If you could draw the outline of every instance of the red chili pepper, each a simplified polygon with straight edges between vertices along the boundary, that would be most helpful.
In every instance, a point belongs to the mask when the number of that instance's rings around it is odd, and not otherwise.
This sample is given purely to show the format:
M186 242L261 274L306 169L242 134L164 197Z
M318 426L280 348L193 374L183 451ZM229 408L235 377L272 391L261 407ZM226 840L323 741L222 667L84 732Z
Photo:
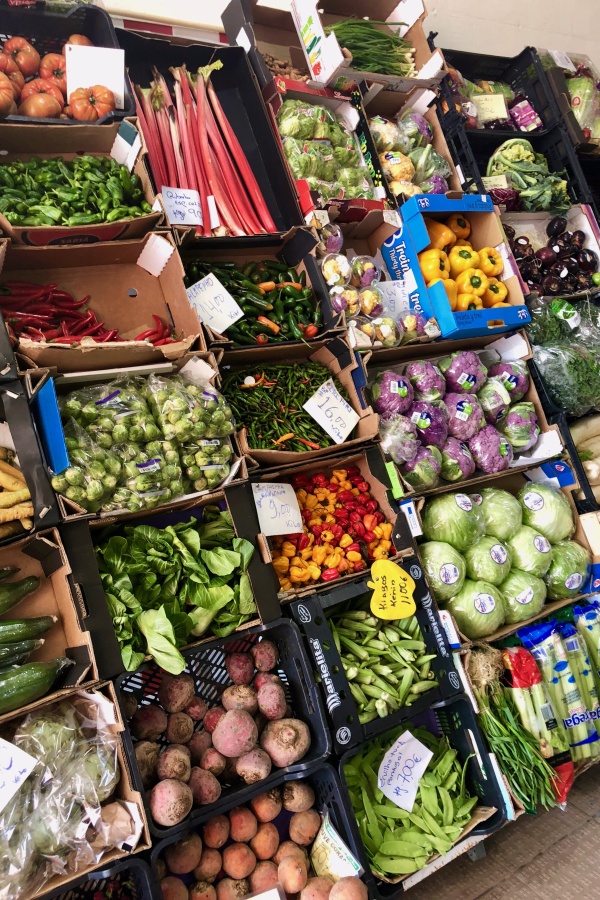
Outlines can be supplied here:
M320 444L319 444L315 442L304 439L298 436L296 436L296 440L304 444L310 448L316 450L320 449Z
M269 340L268 336L262 333L257 335L255 339L257 344L262 345L267 344Z
M354 523L360 523L361 517L355 510L354 510L350 512L349 517L350 521Z
M295 489L305 487L309 482L309 477L303 474L293 476L292 483Z
M336 499L344 504L348 501L354 501L354 495L348 490L343 490L338 492Z
M385 521L385 517L383 513L379 511L376 511L377 512L373 513L374 516L377 524L379 524Z
M319 538L324 528L322 525L314 524L316 525L311 526L311 531L316 538Z
M297 547L298 551L302 551L308 547L310 543L308 534L303 534L299 537Z
M368 512L364 506L358 503L357 503L355 507L355 511L361 516L363 517L368 514Z
M103 342L104 343L113 341L118 335L118 329L112 329L114 330L107 331L106 334L99 338L99 342Z
M339 492L340 489L338 484L337 484L333 482L329 482L327 486L327 488L330 492L335 493Z
M339 541L343 534L344 530L342 526L337 524L331 526L331 530L334 536L335 542Z
M326 582L331 581L337 579L340 575L338 568L329 568L322 571L321 576L321 580Z

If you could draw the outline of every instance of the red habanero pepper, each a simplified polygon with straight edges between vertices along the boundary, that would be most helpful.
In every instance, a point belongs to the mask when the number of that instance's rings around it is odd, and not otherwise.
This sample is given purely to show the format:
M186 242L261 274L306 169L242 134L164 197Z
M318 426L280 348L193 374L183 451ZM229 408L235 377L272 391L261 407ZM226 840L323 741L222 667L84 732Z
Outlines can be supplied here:
M350 521L354 523L360 523L361 517L358 512L354 511L351 511L349 517Z
M360 469L356 466L349 466L347 469L347 475L349 476L353 476L361 474L360 473Z
M312 511L306 508L302 510L301 514L304 521L306 524L312 517Z
M344 548L346 554L350 551L358 552L361 553L360 545L356 542L353 542L353 543Z
M333 482L329 482L326 487L329 491L333 493L337 493L340 490L339 485Z
M333 510L333 515L338 521L347 522L349 519L349 512L344 508L343 508Z
M354 531L356 535L360 537L364 537L366 530L365 526L362 522L358 522L354 524Z
M340 575L340 571L336 568L328 568L321 572L321 580L328 582L337 579Z
M357 502L357 504L355 508L355 511L362 517L363 517L368 514L367 508Z
M370 543L376 540L376 538L375 534L371 531L365 531L364 535L362 537L366 544Z
M385 521L385 517L383 513L379 511L376 512L372 514L376 517L377 524L379 524Z
M325 486L328 482L328 480L322 472L318 472L313 477L313 481L315 485L320 486Z
M375 514L366 514L363 518L363 523L367 531L372 531L374 527L378 524L376 519Z
M340 540L344 532L343 526L336 524L331 526L331 530L334 536L334 539L336 542Z
M378 508L378 504L376 500L372 500L365 501L365 507L369 513L373 513L377 512Z
M310 339L315 337L318 333L318 328L315 324L310 324L304 327L303 336L306 339Z
M297 547L298 551L302 551L308 547L310 543L308 535L304 533L299 537Z
M310 529L315 538L319 538L320 537L323 530L324 530L324 526L316 524L312 526L310 526Z
M338 492L336 499L337 500L343 503L354 500L354 496L352 495L351 491L347 490L343 490Z
M360 560L353 563L353 566L354 572L362 571L366 568L366 564L364 560Z
M309 482L308 475L300 474L293 477L292 483L295 488L301 488L306 486Z

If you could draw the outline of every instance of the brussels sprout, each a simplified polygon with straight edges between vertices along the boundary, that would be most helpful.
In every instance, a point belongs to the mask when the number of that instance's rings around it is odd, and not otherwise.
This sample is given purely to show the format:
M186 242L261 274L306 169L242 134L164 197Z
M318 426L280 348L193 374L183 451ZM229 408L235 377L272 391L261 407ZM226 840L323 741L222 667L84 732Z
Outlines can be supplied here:
M166 464L178 466L179 464L179 455L176 450L168 450L163 454Z
M115 420L111 417L104 414L97 419L95 423L98 428L104 431L112 432L116 426Z
M92 480L88 482L86 489L86 493L87 497L90 501L94 501L99 500L103 497L106 492L102 482L98 480Z
M51 482L52 488L58 493L65 493L69 486L69 484L63 474L52 477Z
M105 468L108 473L114 476L118 477L121 472L121 464L119 460L115 457L107 454L105 464Z
M84 477L83 473L79 468L70 467L64 471L64 476L69 485L80 485L84 484Z
M127 426L124 421L117 424L114 429L112 433L113 441L118 444L124 443L128 440L129 430Z
M225 466L221 466L217 468L205 470L205 474L209 488L218 486L227 476L229 473L229 467Z
M65 444L69 452L73 450L77 450L79 446L77 439L74 437L65 436Z
M204 477L200 477L202 478L195 479L193 485L194 490L198 492L206 490L208 487L208 480Z
M197 439L200 439L206 436L207 427L205 421L199 420L193 427L192 432L192 436Z
M76 417L82 412L82 404L75 396L71 396L66 399L64 403L63 410L65 416L69 416Z
M106 476L106 471L104 465L99 461L93 461L88 465L86 469L86 473L89 477L97 479L104 479ZM82 476L83 479L83 473Z
M104 477L103 481L106 492L112 492L116 488L117 484L117 479L114 475L106 474Z
M86 493L83 488L76 486L69 486L65 491L65 496L69 499L82 505L87 501Z
M113 445L113 441L111 436L107 433L100 433L95 437L95 439L99 446L105 449L110 449Z

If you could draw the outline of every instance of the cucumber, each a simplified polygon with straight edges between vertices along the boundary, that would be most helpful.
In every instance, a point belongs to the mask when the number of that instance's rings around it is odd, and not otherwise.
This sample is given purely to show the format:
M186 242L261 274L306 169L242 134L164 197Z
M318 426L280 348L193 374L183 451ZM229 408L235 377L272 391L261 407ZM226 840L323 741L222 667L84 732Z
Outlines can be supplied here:
M0 568L0 581L4 580L8 577L19 572L21 570L15 566L7 566L9 567Z
M33 639L0 645L0 665L6 665L14 663L16 660L15 658L25 654L27 656L36 649L43 645L44 639Z
M22 641L34 638L48 631L57 620L57 616L42 616L36 618L0 621L0 644L13 643L18 641Z
M31 576L20 581L4 585L0 585L0 614L5 613L14 606L22 599L29 594L37 590L40 585L40 579L35 576Z
M13 670L0 674L0 715L23 707L47 694L59 675L66 667L72 665L73 661L66 658L58 658L48 662L28 663Z

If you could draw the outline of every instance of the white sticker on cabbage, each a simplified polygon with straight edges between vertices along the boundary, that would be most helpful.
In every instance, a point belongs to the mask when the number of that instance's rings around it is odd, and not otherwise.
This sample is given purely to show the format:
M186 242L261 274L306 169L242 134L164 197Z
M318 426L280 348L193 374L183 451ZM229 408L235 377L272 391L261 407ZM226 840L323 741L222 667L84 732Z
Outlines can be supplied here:
M440 580L445 584L451 585L458 581L460 574L458 568L452 564L445 564L440 567L439 574Z
M547 539L541 535L537 534L533 540L534 545L537 550L542 553L547 553L551 550L551 545Z
M494 544L490 549L490 556L493 561L498 564L501 565L505 563L507 559L507 553L504 547L499 544Z
M538 511L542 509L544 505L544 499L539 493L532 491L525 494L523 501L524 505L529 509L533 511Z
M522 592L516 595L515 599L519 604L525 605L531 602L534 596L533 588L529 587Z
M583 576L578 572L573 573L567 577L564 583L566 588L570 590L577 589L580 587L583 581Z
M455 496L455 501L458 507L464 511L471 511L473 507L471 499L465 494L461 493L457 493Z
M474 606L477 611L483 614L490 614L495 608L495 600L491 595L484 593L479 593L474 599Z

